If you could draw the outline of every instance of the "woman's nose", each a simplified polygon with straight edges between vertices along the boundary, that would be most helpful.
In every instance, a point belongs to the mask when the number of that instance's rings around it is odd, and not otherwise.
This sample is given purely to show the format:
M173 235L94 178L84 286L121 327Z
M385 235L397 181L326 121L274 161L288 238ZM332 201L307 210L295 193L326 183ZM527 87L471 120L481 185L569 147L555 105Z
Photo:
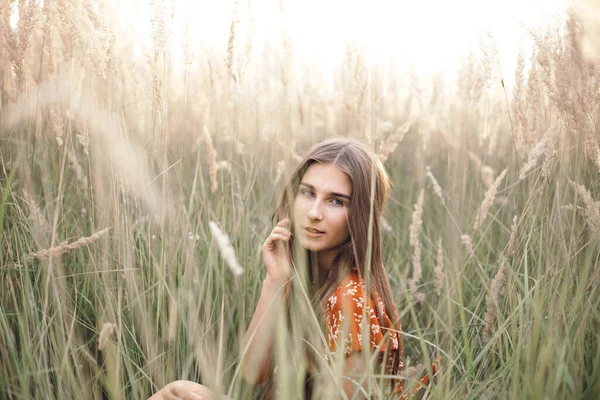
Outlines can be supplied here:
M320 207L320 201L314 201L308 212L308 216L310 219L317 220L322 220L323 218L322 213Z

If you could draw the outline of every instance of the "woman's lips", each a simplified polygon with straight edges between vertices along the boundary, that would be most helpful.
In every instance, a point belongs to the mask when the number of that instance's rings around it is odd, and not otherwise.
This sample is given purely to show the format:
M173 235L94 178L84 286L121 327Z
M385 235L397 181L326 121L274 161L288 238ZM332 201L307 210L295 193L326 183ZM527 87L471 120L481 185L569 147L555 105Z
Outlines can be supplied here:
M304 231L305 234L310 237L319 237L325 234L324 233L324 232L317 231L319 232L312 231L307 228L305 228Z

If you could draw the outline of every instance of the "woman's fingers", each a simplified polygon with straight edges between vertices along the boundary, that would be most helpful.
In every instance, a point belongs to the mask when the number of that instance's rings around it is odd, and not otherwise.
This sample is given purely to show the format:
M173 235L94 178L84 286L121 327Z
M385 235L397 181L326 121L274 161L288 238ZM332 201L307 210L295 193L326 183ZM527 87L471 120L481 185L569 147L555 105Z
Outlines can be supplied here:
M287 241L291 239L287 236L283 234L277 233L273 233L269 236L269 240L274 243L276 240L280 240Z
M167 387L164 397L165 400L213 400L212 392L210 389L200 384L189 381L181 380L170 383Z
M219 399L228 400L232 400L232 399L224 395L214 391L203 385L191 381L179 380L168 384L148 400L214 400Z
M272 233L276 233L283 234L289 237L292 235L289 229L277 226L278 227L273 228Z
M278 222L277 227L287 227L291 225L291 220L289 217Z

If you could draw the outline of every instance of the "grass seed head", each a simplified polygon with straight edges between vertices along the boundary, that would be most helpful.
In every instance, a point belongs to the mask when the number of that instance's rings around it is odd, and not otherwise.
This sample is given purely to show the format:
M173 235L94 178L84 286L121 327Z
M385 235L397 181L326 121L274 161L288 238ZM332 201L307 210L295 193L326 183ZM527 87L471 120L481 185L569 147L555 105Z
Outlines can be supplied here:
M217 241L218 247L223 258L235 276L239 276L243 274L243 269L238 262L235 253L235 251L229 240L228 236L218 227L217 223L210 221L209 224L210 229L213 236Z
M98 350L103 350L109 342L113 334L116 333L117 329L117 325L113 323L105 323L102 327L98 340Z
M483 201L480 207L475 220L473 227L473 231L474 233L481 227L487 216L489 209L493 203L496 194L499 187L507 172L507 169L503 170L490 187L486 193Z

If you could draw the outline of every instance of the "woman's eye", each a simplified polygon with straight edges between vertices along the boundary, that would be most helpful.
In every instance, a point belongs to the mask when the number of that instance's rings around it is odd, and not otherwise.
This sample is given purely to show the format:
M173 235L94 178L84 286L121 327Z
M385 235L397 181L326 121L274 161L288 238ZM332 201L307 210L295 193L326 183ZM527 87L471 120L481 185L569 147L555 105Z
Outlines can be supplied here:
M334 204L339 207L344 206L344 205L343 201L337 198L333 198L335 199L332 199L333 204ZM313 197L314 193L310 190L302 190L301 193L305 196L309 197Z

